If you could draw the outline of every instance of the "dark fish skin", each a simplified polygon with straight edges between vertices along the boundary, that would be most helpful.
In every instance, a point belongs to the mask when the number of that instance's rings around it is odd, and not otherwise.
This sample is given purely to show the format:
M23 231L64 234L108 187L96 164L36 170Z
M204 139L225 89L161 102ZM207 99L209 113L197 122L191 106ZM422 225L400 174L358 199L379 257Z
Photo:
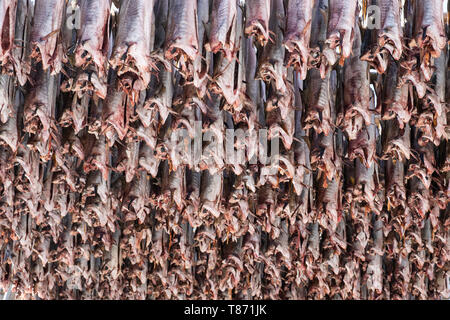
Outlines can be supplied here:
M260 93L258 84L258 80L255 80L255 78L257 67L257 56L256 49L251 42L251 38L247 38L245 43L246 53L245 57L246 69L246 76L245 76L247 83L246 88L247 94L252 103L255 107L258 103Z
M5 143L14 153L17 150L19 141L18 122L17 124L18 116L18 107L17 102L15 98L13 82L14 79L10 76L6 75L0 75L0 140L0 144Z
M108 138L109 143L114 143L116 133L118 137L121 141L125 137L129 128L129 124L128 121L130 117L129 111L127 107L129 104L127 97L123 90L121 90L118 84L119 80L117 79L115 83L109 88L109 92L103 109L102 120L102 131Z
M138 163L139 159L139 148L140 144L139 141L131 141L127 143L126 147L122 148L121 153L122 151L121 157L118 162L116 169L120 172L125 172L125 180L128 184L134 179L137 172Z
M197 31L197 0L174 0L170 1L168 30L167 32L165 46L165 56L167 60L172 61L172 60L179 61L183 55L188 65L192 64L196 59L199 54L199 47ZM184 66L185 72L192 72L186 70L189 66ZM190 74L186 74L187 77Z
M117 36L110 61L111 66L116 70L118 75L133 74L136 80L123 79L124 85L134 92L144 90L147 86L150 80L150 72L157 67L150 56L152 40L152 23L154 0L125 0L121 2L119 17L119 23Z
M0 299L123 300L264 300L350 300L441 300L450 299L448 261L449 256L450 136L449 118L450 86L449 49L439 30L449 31L448 15L438 7L444 0L153 0L0 0ZM380 29L369 27L369 5L380 7Z
M46 70L49 68L53 74L59 73L61 70L63 61L65 61L63 49L60 37L63 21L65 6L65 0L37 0L35 3L35 8L30 38L32 52L31 57L38 61L42 61L43 69Z
M382 29L380 29L378 42L381 47L385 47L389 52L395 60L399 60L402 54L403 50L402 45L403 31L401 25L401 21L400 2L397 0L379 0L379 4L381 11L381 17Z
M409 160L411 155L410 132L410 126L411 125L407 124L402 128L398 125L396 120L388 120L386 124L386 128L383 133L383 158L387 160L388 159L393 159L401 161Z
M33 78L34 85L27 95L25 99L23 119L24 126L24 130L29 133L34 135L32 144L41 152L41 156L45 157L51 153L48 144L53 138L53 133L55 129L55 120L56 96L55 98L56 88L55 86L56 82L55 76L50 75L49 71L45 72L41 70Z
M322 110L312 103L308 106L306 111L308 116L305 120L306 124L304 128L311 128L309 121L313 118L313 125L317 125L317 130L312 136L314 146L311 155L311 165L318 170L322 172L325 177L330 181L334 178L338 178L338 173L341 167L340 158L335 155L339 152L336 148L335 137L336 102L337 84L335 71L323 80L319 78L319 70L310 70L315 73L315 77L314 81L318 80L321 84L321 99L325 104ZM323 180L324 188L327 184L327 180ZM314 123L319 120L322 119L322 122ZM311 100L311 91L308 96ZM314 99L309 101L315 102ZM326 100L322 100L325 96ZM312 85L311 89L315 88Z
M31 22L33 14L33 4L28 0L17 0L17 8L15 20L15 43L25 43L25 45L12 47L13 53L14 71L18 81L23 86L28 80L28 76L30 73L29 49L30 45L29 41L31 26Z
M390 159L387 161L385 177L386 175L386 195L388 203L388 211L399 206L405 207L406 201L406 192L404 174L404 162L394 159Z
M394 60L398 60L401 58L403 51L403 46L402 42L403 38L403 30L401 24L401 8L399 0L374 0L372 5L377 5L380 9L381 16L380 19L380 28L374 31L374 38L375 46L362 56L362 59L371 63L379 73L383 73L386 71L389 60L389 54Z
M446 80L444 75L447 63L447 48L445 48L439 57L434 59L434 68L436 69L433 84L434 84L433 89L428 89L423 100L421 111L417 118L416 126L421 130L422 135L419 141L422 145L431 142L437 146L441 143L441 139L447 140L449 136L447 118L449 108L445 101L445 84Z
M325 179L327 179L326 175L323 175L318 184L317 189L318 191L316 201L316 210L318 210L317 214L322 224L325 225L332 231L336 230L339 220L339 212L341 209L341 203L342 199L341 194L341 189L342 181L341 177L335 177L330 181L326 182Z
M98 1L82 0L80 4L81 28L77 34L78 45L75 54L75 60L76 66L84 68L92 64L95 66L100 77L104 77L107 70L107 65L106 65L109 46L109 24L110 16L111 0L102 0Z
M257 68L257 54L251 38L247 38L245 41L245 61L246 69L245 67L246 90L246 94L248 98L250 106L249 106L251 114L248 118L248 123L250 131L255 128L257 117L257 106L260 102L259 81L255 79L256 72Z
M129 201L123 201L128 204L127 209L133 212L136 216L140 223L144 223L147 216L150 212L149 203L150 180L149 180L145 171L141 171L132 181L129 185L129 192L126 197Z
M314 32L311 31L310 36L310 55L308 64L308 68L312 67L320 70L321 77L325 78L327 73L330 71L333 66L334 52L327 52L327 47L326 42L327 38L329 14L329 4L327 0L316 0L314 4L311 23L311 28Z
M222 256L221 267L221 271L219 274L219 290L226 292L238 285L240 281L240 276L243 269L243 263L241 257L242 246L240 241L228 241L224 243Z
M292 107L293 98L293 91L291 85L287 82L287 89L284 95L273 94L268 97L268 101L266 107L266 123L269 128L268 134L268 138L271 139L278 136L280 137L286 149L290 151L292 144L295 131L295 113Z
M376 159L376 125L371 123L369 126L365 126L359 133L356 139L349 141L348 150L348 159L353 160L359 158L362 163L368 168L372 166Z
M284 32L283 32L286 20L284 4L282 0L275 0L271 2L271 9L272 13L270 18L269 28L273 38L271 42L265 47L262 56L259 60L259 64L256 78L269 82L273 81L277 91L286 92L287 90L285 83L285 73L286 68L284 64L285 54L285 48L283 47L284 37Z
M361 36L358 28L356 28L352 57L345 62L344 69L344 109L342 114L338 115L337 123L342 126L343 130L347 133L349 140L353 140L357 138L358 132L366 125L370 125L370 114L369 110L370 104L370 90L369 67L367 62L360 60L361 46Z
M213 78L210 84L210 90L215 93L223 96L229 106L236 107L239 103L239 99L242 90L243 70L243 66L239 64L235 55L227 51L221 51L214 65ZM236 18L231 20L235 27L228 29L232 32L227 36L229 37L228 41L238 48L243 40L242 33L243 33L242 24L242 12L240 8L237 8L236 13ZM239 55L243 56L243 52ZM236 72L236 68L238 68L238 72Z
M22 166L25 177L29 181L30 185L29 191L31 192L31 200L37 201L35 203L36 205L42 191L43 187L42 181L43 173L40 167L40 157L38 152L33 151L28 147L21 144L18 149L18 155L16 158L16 162ZM31 203L30 211L34 211L34 207Z
M170 190L171 198L174 204L180 209L184 208L185 202L185 197L184 199L185 191L185 168L180 167L177 170L170 172L167 186L167 190Z
M186 209L184 215L189 224L195 228L200 227L203 223L202 219L199 218L200 196L201 175L202 175L200 171L189 170L186 174L187 187L186 192L187 190L187 200Z
M93 135L89 135L90 139L94 140L89 151L89 157L87 157L86 161L83 165L83 169L86 174L92 171L97 171L101 172L101 176L106 182L109 178L109 162L110 164L109 158L110 158L109 154L110 150L106 142L106 137L100 135L98 139Z
M0 66L4 67L13 64L12 58L13 60L12 51L13 47L15 38L15 27L17 4L17 0L7 0L0 3L0 45Z
M269 20L270 16L271 0L249 0L245 2L246 8L246 16L245 33L248 37L252 36L254 40L262 46L265 46L269 40Z
M415 39L417 43L417 47L427 51L429 50L432 57L436 58L440 56L441 51L444 47L447 41L446 40L443 21L443 6L441 0L432 0L428 1L420 1L416 2Z
M355 35L355 18L357 10L357 0L341 1L343 0L330 0L329 7L330 12L329 17L327 39L327 43L332 50L335 50L338 46L340 49L341 61L349 57L352 51L352 46Z
M211 53L207 51L205 47L205 43L207 40L207 30L206 26L208 25L210 17L209 14L209 0L198 0L198 7L197 17L198 24L197 28L198 36L198 40L199 46L204 48L203 50L199 50L199 54L194 62L194 70L193 81L194 85L197 89L197 93L199 97L203 97L206 93L208 82L208 71L210 67L211 61Z
M332 130L333 125L334 125L331 112L331 108L333 103L331 93L331 80L330 82L331 73L328 73L323 80L319 70L315 69L311 69L306 80L307 86L305 92L305 99L307 103L306 105L307 109L305 113L304 126L305 130L312 128L319 134L323 133L327 137Z
M159 112L160 120L161 124L165 123L168 117L170 112L172 112L172 103L174 94L173 81L173 75L171 65L168 70L164 65L158 65L159 69L160 69L158 77L158 87L154 94L145 102L144 108L148 109L157 108ZM144 125L147 126L149 122L153 121L155 119L141 119Z
M284 43L289 54L288 65L294 66L296 70L300 72L302 80L306 79L306 75L308 68L308 61L310 54L309 46L310 44L311 31L313 15L313 8L315 5L316 0L292 0L288 2L287 8L286 33Z
M236 1L222 0L213 0L212 5L211 23L209 33L209 42L204 47L209 51L216 53L222 51L228 60L232 61L235 49L237 47L237 43L235 43L238 39L232 36L233 33L236 33L237 7Z
M155 3L154 13L155 17L155 28L154 33L155 31L154 49L157 50L163 47L167 32L168 20L169 0L156 0Z
M444 27L444 18L442 1L438 0L432 0L430 1L419 1L415 3L415 15L413 35L412 36L414 40L411 44L412 49L420 55L420 73L425 79L425 81L430 81L433 71L433 58L438 58L447 43L447 40Z
M342 158L338 156L342 152L339 139L342 139L335 128L336 112L337 76L335 72L328 73L325 79L321 79L319 70L314 69L309 72L314 75L313 81L320 86L321 97L317 100L324 103L322 110L313 104L307 107L308 117L312 116L317 117L315 121L322 120L313 136L313 148L311 154L311 165L318 173L318 180L315 186L317 196L315 205L316 215L322 225L327 227L331 232L335 231L341 218L342 202L342 192L343 178L341 174L342 170ZM316 98L311 95L312 91L309 91L308 97L314 102Z
M381 208L380 207L379 199L377 195L378 189L378 185L377 164L373 164L368 168L359 158L355 160L355 171L356 185L353 191L353 201L354 201L363 205L360 209L362 212L358 213L361 214L365 210L370 210L379 213Z
M399 66L393 61L391 61L388 66L387 72L385 77L382 95L382 114L383 120L387 120L397 118L400 128L403 128L410 120L412 116L413 110L411 110L410 95L410 87L408 83L399 85Z

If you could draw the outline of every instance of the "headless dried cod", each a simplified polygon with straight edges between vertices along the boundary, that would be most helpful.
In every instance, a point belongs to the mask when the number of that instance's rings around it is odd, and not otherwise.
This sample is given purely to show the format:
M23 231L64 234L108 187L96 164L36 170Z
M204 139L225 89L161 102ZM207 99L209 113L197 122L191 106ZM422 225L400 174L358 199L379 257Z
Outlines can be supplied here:
M401 58L403 50L403 46L402 42L403 32L401 24L401 1L397 0L373 0L371 3L379 8L381 16L380 15L379 27L373 35L375 38L376 44L371 50L363 55L362 59L370 62L379 73L383 73L386 71L389 60L389 55L391 55L394 60L398 60Z
M357 14L357 0L351 0L347 1L339 0L330 0L329 8L330 12L329 21L328 20L327 48L323 51L330 65L334 65L338 57L336 53L336 49L339 48L340 64L351 55L352 51L353 42L355 38L357 31L355 27L355 17Z
M445 299L450 296L448 263L449 257L450 133L448 124L450 88L447 40L450 28L440 0L203 0L0 0L0 299L258 299Z
M9 0L7 1L3 1L0 5L0 25L1 27L0 32L1 36L0 41L1 41L0 52L0 67L7 69L14 65L13 56L13 52L15 36L15 24L16 20L17 0Z
M249 0L245 2L246 6L246 17L245 34L248 36L252 36L257 42L263 46L265 46L270 39L269 32L269 20L271 12L271 0Z
M175 62L181 70L181 72L186 78L190 78L192 75L192 65L199 54L199 46L197 30L197 0L173 0L175 1L170 1L168 23L165 47L165 56L167 60Z
M442 1L438 0L432 0L430 1L419 1L415 3L415 23L414 38L415 42L411 45L418 48L417 49L420 53L420 68L421 72L424 76L426 81L430 80L432 73L431 67L433 66L433 62L432 58L438 58L441 54L442 49L444 49L446 42L443 20L443 8Z
M309 46L311 34L313 11L314 3L319 1L309 0L292 0L288 2L287 11L286 32L285 41L284 39L286 48L289 52L289 56L288 65L293 65L297 71L299 71L302 79L306 78L308 67L308 62L310 58L310 51Z
M105 99L107 89L104 80L108 70L107 61L109 46L110 29L109 31L110 16L111 0L91 1L82 0L80 4L80 28L77 33L77 46L75 50L75 65L83 70L88 72L79 74L73 86L72 90L83 92L89 90L93 90L100 98Z
M151 45L152 41L152 28L154 0L140 0L134 1L129 0L125 1L121 1L117 37L110 62L111 66L116 69L119 77L122 88L130 97L131 104L135 104L138 98L139 91L144 90L147 86L150 80L150 71L156 68L155 64L150 56Z
M63 20L65 9L65 0L37 0L35 3L35 9L34 13L30 39L31 45L31 58L38 62L42 61L42 66L44 71L50 68L51 74L56 74L60 72L62 67L62 63L66 60L63 46L61 36L63 25Z
M369 109L370 99L370 84L368 63L360 60L361 46L361 36L358 28L355 32L352 56L345 62L344 69L344 95L343 100L344 104L343 113L338 115L337 124L341 125L350 140L356 139L358 134L363 127L370 124L370 113Z

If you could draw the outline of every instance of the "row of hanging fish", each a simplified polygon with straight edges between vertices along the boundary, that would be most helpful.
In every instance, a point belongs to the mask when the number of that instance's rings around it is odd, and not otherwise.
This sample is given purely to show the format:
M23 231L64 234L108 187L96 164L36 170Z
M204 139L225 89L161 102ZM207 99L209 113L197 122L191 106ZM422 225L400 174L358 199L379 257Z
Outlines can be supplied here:
M449 16L442 0L77 0L0 0L0 291L21 299L450 299L449 229L450 159L449 129L450 73L448 58ZM185 137L184 149L173 139L176 135ZM226 158L230 145L239 157Z

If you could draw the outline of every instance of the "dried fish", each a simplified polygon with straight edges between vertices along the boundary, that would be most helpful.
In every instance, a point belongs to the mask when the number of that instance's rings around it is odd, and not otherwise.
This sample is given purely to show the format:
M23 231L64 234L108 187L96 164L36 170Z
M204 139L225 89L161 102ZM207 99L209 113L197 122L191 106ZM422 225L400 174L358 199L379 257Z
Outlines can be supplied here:
M355 32L353 49L352 50L352 56L345 62L344 69L344 98L343 96L344 108L343 113L338 115L337 124L341 125L344 131L347 133L349 140L353 140L357 138L358 132L366 125L370 125L370 113L369 109L370 105L370 89L369 68L367 62L361 61L359 57L361 52L361 38L359 30L358 28Z
M289 56L288 65L293 65L300 74L302 79L306 78L308 67L308 62L310 58L310 51L309 46L311 34L314 0L292 0L288 2L287 11L286 29L285 44L286 48L289 52Z
M50 70L52 74L56 74L60 72L62 67L62 63L66 61L63 45L61 39L61 34L63 19L65 8L65 0L52 0L48 1L42 0L37 0L35 4L35 9L33 19L33 24L30 37L31 47L31 58L38 62L42 61L43 70L51 69Z
M238 38L232 34L236 34L237 8L236 1L220 0L213 0L212 8L212 15L210 29L209 42L205 44L205 48L209 51L215 53L222 51L225 57L230 61L232 61L237 45Z
M197 31L197 0L173 0L175 1L170 1L167 33L165 47L165 56L167 60L174 61L178 64L181 64L181 71L186 77L190 76L190 65L196 60L199 53L199 45Z
M13 59L13 51L15 36L15 27L17 4L17 0L9 0L7 1L3 1L0 5L0 17L1 33L0 60L0 65L3 68L8 67L8 65L14 64Z
M0 9L0 296L9 299L205 299L371 299L446 299L450 296L448 282L448 197L450 193L450 133L448 125L450 86L447 40L448 22L441 7L443 1L355 0L136 0L63 1L1 0Z
M269 32L269 20L271 12L271 0L249 0L245 2L246 6L246 17L245 34L250 37L251 35L260 45L265 46L270 39Z
M403 37L403 31L401 23L401 3L397 0L374 0L372 5L380 10L379 26L374 34L376 45L368 52L363 55L362 59L370 62L379 73L385 73L388 64L389 58L387 54L391 55L394 60L398 60L402 57L403 49L402 39Z
M123 88L131 98L131 102L136 102L137 98L138 92L146 88L150 80L150 72L157 67L150 56L152 37L151 29L153 18L152 11L153 13L154 0L142 0L132 1L121 1L119 17L119 23L116 40L110 62L111 66L116 70Z
M341 59L340 59L341 63L351 55L351 53L355 54L355 49L352 50L354 40L358 31L355 25L355 18L357 15L357 0L344 1L338 0L330 0L329 8L330 12L328 27L327 39L326 42L330 50L323 50L330 64L333 65L337 59L335 50L339 47Z
M442 1L434 0L435 1L417 2L416 5L415 24L414 37L415 43L413 46L417 47L420 52L421 71L425 77L426 81L430 80L432 72L430 69L432 66L432 58L436 58L440 56L442 49L445 47L446 41L443 22L443 8Z
M102 78L106 75L107 68L106 64L109 46L109 27L111 0L92 1L84 0L80 2L80 23L81 27L78 33L77 41L78 45L75 52L75 65L84 69L90 65L94 65L99 77Z

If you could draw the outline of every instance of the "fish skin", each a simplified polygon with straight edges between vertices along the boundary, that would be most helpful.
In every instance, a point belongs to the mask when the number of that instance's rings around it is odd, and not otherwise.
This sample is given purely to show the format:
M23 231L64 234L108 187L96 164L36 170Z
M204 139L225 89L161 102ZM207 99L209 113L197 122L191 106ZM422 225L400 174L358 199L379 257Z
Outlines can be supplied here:
M222 51L219 55L217 63L214 64L213 77L211 82L210 80L209 89L215 93L221 95L225 98L227 104L233 109L237 108L240 102L239 99L243 90L244 90L242 83L243 72L244 67L237 59L235 54L232 55ZM238 6L237 10L236 19L233 19L234 27L230 29L231 33L229 36L229 42L234 43L238 48L243 40L242 33L243 33L242 24L242 11ZM243 52L239 54L243 57ZM238 68L238 71L236 75L236 68Z
M24 130L32 135L32 138L27 142L40 152L42 157L46 157L51 156L50 142L55 139L56 125L55 120L56 98L56 77L51 75L50 71L45 72L41 70L34 75L32 88L25 98L23 118ZM57 140L53 142L57 145Z
M15 98L13 82L14 79L10 76L2 74L0 77L0 136L1 144L5 143L13 152L16 152L18 147L19 142L18 121L18 109L17 102L12 100L16 100Z
M13 59L13 50L15 39L15 24L16 20L17 0L7 0L0 3L0 27L1 25L0 34L1 35L0 42L1 42L0 49L0 66L5 67L14 64Z
M231 61L235 55L234 53L237 46L236 37L231 34L236 33L237 7L236 1L232 0L213 0L211 10L212 10L209 34L209 42L205 44L205 48L209 51L215 53L222 51L228 60Z
M355 36L355 18L357 10L357 0L341 1L343 0L330 0L329 5L330 14L329 15L327 38L326 42L331 50L335 50L335 48L340 47L341 51L341 59L344 60L351 56L352 51L352 47Z
M366 125L370 125L370 90L369 67L367 62L360 60L361 46L361 36L358 28L355 33L355 36L352 56L345 62L344 69L344 108L343 113L338 115L337 124L342 126L343 130L347 133L349 140L353 140L357 138L358 132Z
M131 97L133 102L136 103L136 93L146 88L150 80L151 71L157 68L150 54L152 41L152 29L154 0L125 0L121 2L119 17L119 21L117 37L114 46L110 60L111 67L116 69L118 76L121 77L121 81Z
M121 80L116 79L116 83L109 88L109 92L102 112L102 132L107 136L109 145L112 145L117 137L121 140L126 137L129 127L129 120L130 116L129 111L129 101L124 91L120 90L118 82Z
M422 48L422 50L429 50L432 56L435 58L439 57L442 50L447 42L444 29L443 18L443 10L442 1L438 0L432 0L430 1L420 1L416 2L416 23L415 38L418 48Z
M181 50L167 60L165 43L169 33L169 8L176 0L154 0L148 55L157 68L150 70L148 86L136 91L137 74L126 72L118 76L117 71L107 65L101 77L95 65L75 65L75 50L79 47L77 31L64 28L59 35L70 59L55 76L50 66L44 71L39 56L31 57L29 35L34 1L18 0L12 66L1 66L0 88L0 297L22 299L365 299L448 299L448 200L450 193L450 148L447 122L450 81L447 47L441 50L439 57L432 57L432 38L414 32L418 1L406 1L401 57L396 61L391 41L384 43L378 66L360 59L371 45L379 43L355 16L353 52L337 66L339 48L327 48L328 0L314 0L305 80L300 69L288 66L289 52L286 47L289 0L257 2L286 8L283 19L271 10L261 25L267 24L267 40L258 27L246 34L250 0L236 4L235 45L231 65L225 50L207 51L204 45L210 41L210 0L196 0L198 53L193 61ZM238 137L233 144L245 161L225 161L223 142L229 130L250 132L253 136ZM200 132L203 138L188 147L200 163L193 162L189 151L178 156L170 137L184 131L191 138ZM282 142L274 164L256 161L262 144L273 137ZM117 40L119 0L112 0L110 40ZM103 25L104 12L93 22ZM107 59L112 52L114 41L109 41ZM422 37L422 47L417 46L416 36ZM195 32L194 23L184 34ZM382 2L363 0L363 5ZM260 75L263 63L268 73ZM336 60L327 61L330 51Z
M303 81L306 77L310 53L310 49L309 47L310 43L313 14L313 9L317 0L290 0L287 6L286 33L284 41L284 45L289 53L288 65L293 65L296 70L300 72L301 78Z
M380 28L373 31L373 40L375 44L373 48L369 48L369 51L363 54L362 59L369 62L380 74L385 73L389 62L389 56L398 61L401 57L403 53L403 31L401 23L401 8L399 0L374 0L372 5L377 5L380 10Z
M332 100L331 83L330 78L332 73L328 73L323 80L318 69L310 69L306 82L308 85L305 91L305 96L307 103L307 109L305 113L304 126L305 130L312 128L319 134L323 133L327 137L332 130L333 125L332 112L331 108L334 103Z
M282 0L275 0L271 2L271 12L272 12L269 23L269 29L272 34L273 40L264 48L261 59L260 57L257 73L257 79L263 80L266 82L274 82L276 90L283 93L287 92L287 88L285 83L286 71L286 67L284 63L285 57L285 49L283 45L284 37L284 29L286 17L285 14L285 8Z
M93 64L96 68L99 77L105 77L107 70L107 58L109 46L109 27L111 0L104 0L96 1L82 0L80 4L81 26L77 33L77 39L78 45L75 52L75 65L84 69L89 65Z
M179 61L183 57L187 60L183 70L186 76L190 76L189 65L193 63L199 54L199 45L197 31L197 0L174 0L170 1L168 29L166 37L166 41L164 46L165 56L168 61Z
M262 46L265 46L268 42L270 38L269 33L269 22L270 16L271 0L249 0L245 2L246 8L246 15L245 34L249 37L253 37L254 40Z
M206 40L207 42L207 26L209 22L210 18L209 13L209 0L199 0L198 3L198 10L197 15L198 27L197 25L199 47L204 48L203 50L199 50L199 54L194 61L193 66L194 70L193 81L194 86L197 88L197 93L200 98L204 97L207 91L209 71L212 58L212 54L206 50L205 45Z
M31 47L32 51L31 56L36 61L42 61L43 69L44 71L50 68L51 74L56 74L60 72L62 67L62 63L66 60L61 41L61 31L63 27L63 19L65 7L65 0L37 0L35 3L35 8L30 38Z
M158 65L159 70L158 81L158 87L155 93L150 98L146 100L144 108L147 109L157 108L159 112L161 125L165 123L169 115L172 111L172 104L174 93L173 74L171 66ZM148 125L150 119L143 120L141 116L142 123L146 126Z
M383 121L396 118L399 126L403 128L410 120L415 110L411 108L410 97L410 86L408 83L400 84L400 73L399 66L393 61L391 61L388 66L384 83L384 88L382 94L382 108L381 112Z

